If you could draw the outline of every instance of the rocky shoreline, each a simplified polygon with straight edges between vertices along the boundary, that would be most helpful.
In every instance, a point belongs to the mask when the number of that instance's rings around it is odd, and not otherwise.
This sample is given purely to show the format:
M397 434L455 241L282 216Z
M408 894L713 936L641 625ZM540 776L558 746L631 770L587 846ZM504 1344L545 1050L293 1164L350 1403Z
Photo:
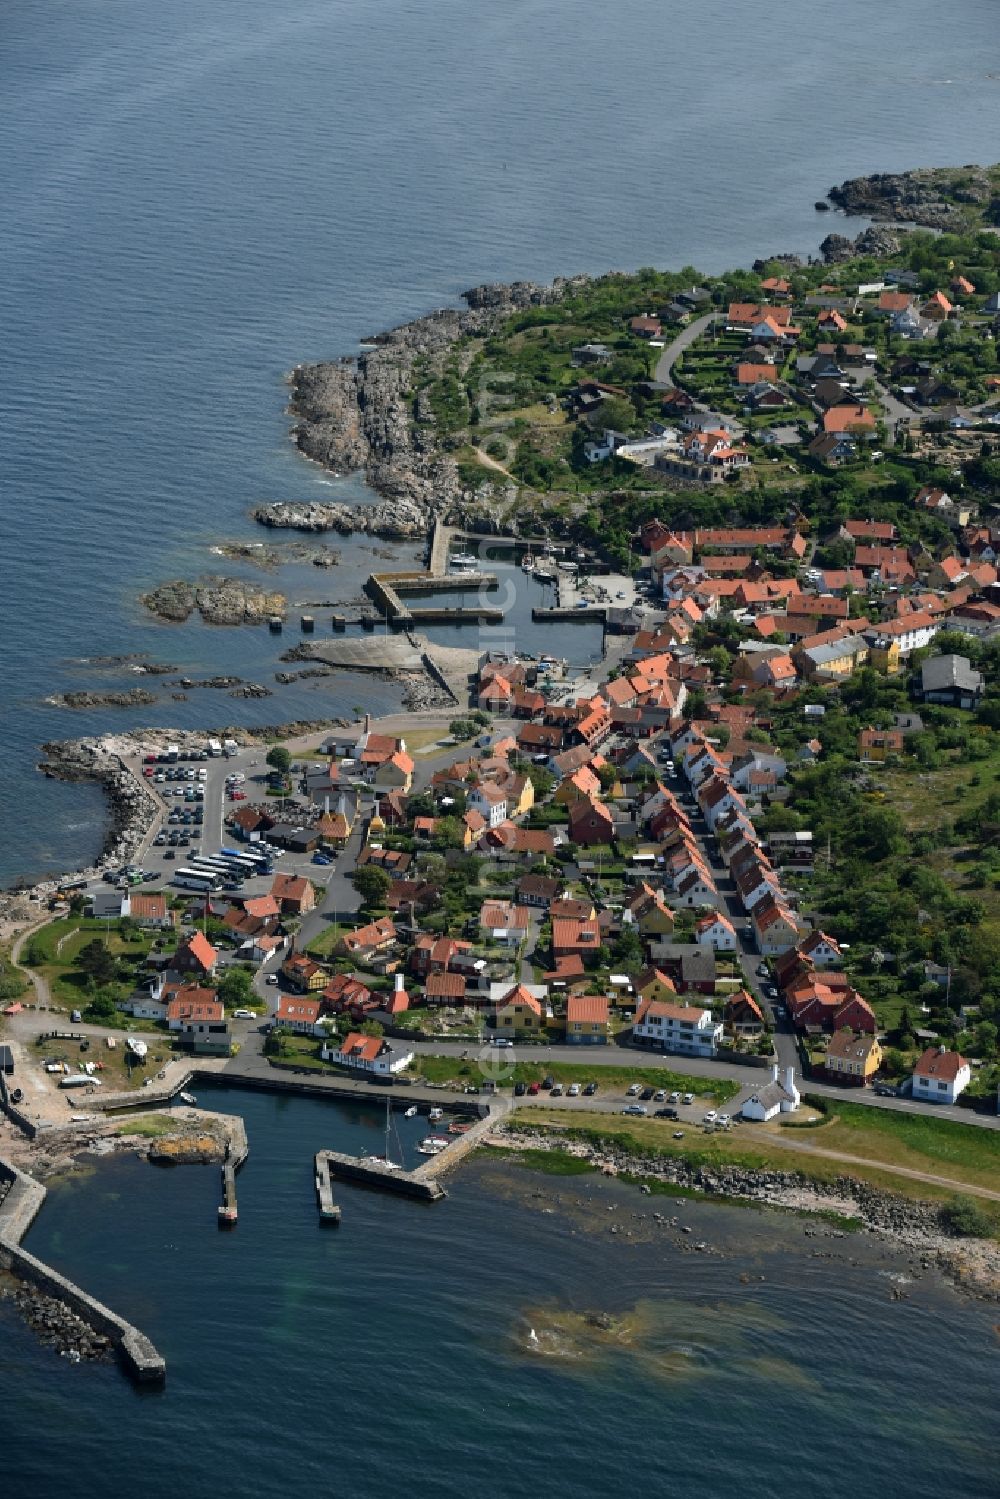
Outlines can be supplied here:
M847 1176L821 1182L801 1172L750 1169L735 1165L704 1166L681 1157L634 1152L608 1142L597 1145L554 1132L513 1123L496 1131L496 1143L511 1150L566 1151L607 1175L626 1175L651 1182L662 1182L694 1193L764 1206L854 1219L866 1230L913 1252L927 1269L932 1263L965 1291L983 1299L1000 1300L1000 1245L992 1240L958 1238L948 1232L937 1205L906 1199Z
M422 398L412 399L416 361L438 363L465 335L485 335L499 327L512 312L559 301L590 278L556 279L551 285L523 282L479 286L462 294L467 309L445 308L371 338L371 347L356 358L300 365L292 372L290 410L294 423L292 437L302 454L335 474L360 473L384 502L362 512L346 506L270 504L253 511L254 518L267 525L294 525L304 529L362 530L395 538L423 535L434 517L458 523L476 516L483 525L481 494L462 485L456 461L436 443L433 415Z
M972 165L955 169L927 168L898 173L881 173L849 179L829 190L828 198L846 213L915 224L946 232L966 230L971 221L989 207L995 192L986 168Z

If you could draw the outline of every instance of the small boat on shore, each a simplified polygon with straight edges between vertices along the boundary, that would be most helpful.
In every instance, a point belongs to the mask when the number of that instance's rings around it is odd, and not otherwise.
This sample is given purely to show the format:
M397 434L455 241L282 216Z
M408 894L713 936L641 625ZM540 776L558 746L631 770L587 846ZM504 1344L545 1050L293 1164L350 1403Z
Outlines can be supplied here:
M181 1092L179 1095L180 1100L187 1105L191 1106L195 1106L197 1102L196 1096L188 1092Z
M521 569L527 573L532 573L535 569L535 560L532 554L529 552L523 556L521 563Z
M433 1156L439 1154L451 1143L447 1138L438 1136L428 1136L423 1139L417 1148L419 1154Z
M465 1135L473 1126L467 1122L453 1122L448 1127L448 1133L451 1135Z

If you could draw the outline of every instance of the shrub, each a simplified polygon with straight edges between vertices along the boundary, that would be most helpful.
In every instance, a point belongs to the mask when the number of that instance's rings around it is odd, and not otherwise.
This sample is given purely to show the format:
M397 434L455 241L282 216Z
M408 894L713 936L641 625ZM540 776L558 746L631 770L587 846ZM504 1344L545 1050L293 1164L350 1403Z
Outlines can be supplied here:
M959 1237L989 1237L993 1229L992 1221L979 1204L969 1197L961 1196L941 1208L939 1216L943 1227L949 1232Z

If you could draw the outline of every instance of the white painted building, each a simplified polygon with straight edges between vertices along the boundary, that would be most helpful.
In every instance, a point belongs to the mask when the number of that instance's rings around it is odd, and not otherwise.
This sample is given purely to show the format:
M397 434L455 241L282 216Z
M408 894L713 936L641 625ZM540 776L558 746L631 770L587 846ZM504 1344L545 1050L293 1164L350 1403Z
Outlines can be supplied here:
M766 1122L781 1113L793 1112L799 1107L800 1095L794 1080L794 1071L792 1067L786 1067L779 1081L779 1068L776 1063L772 1069L771 1080L752 1094L743 1104L740 1110L742 1118L757 1122Z
M698 1056L713 1056L722 1037L723 1023L714 1021L710 1010L692 1006L659 1001L644 1001L639 1008L633 1028L633 1039L639 1044L666 1052Z
M920 1058L912 1074L912 1097L918 1101L949 1104L953 1104L971 1081L971 1069L968 1061L957 1052L940 1046L928 1048Z

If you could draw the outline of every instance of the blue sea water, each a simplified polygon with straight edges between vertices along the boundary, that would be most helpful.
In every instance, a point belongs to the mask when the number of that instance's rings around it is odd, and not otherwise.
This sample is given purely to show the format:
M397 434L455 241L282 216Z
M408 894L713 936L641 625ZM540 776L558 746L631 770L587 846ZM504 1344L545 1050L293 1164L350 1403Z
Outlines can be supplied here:
M138 1393L113 1365L72 1365L40 1346L6 1303L0 1302L0 1436L4 1490L43 1499L68 1490L84 1499L141 1492L149 1499L210 1499L221 1491L269 1499L325 1494L452 1499L480 1486L502 1496L656 1493L683 1499L804 1492L818 1499L895 1499L919 1488L961 1499L987 1499L996 1492L995 1308L969 1300L866 1236L807 1237L803 1219L656 1197L595 1177L551 1178L492 1161L465 1167L448 1181L448 1200L430 1206L340 1184L341 1228L318 1226L311 1161L317 1147L371 1150L382 1145L381 1111L232 1090L210 1095L213 1106L245 1115L251 1155L239 1179L240 1224L229 1234L216 1229L217 1167L160 1168L119 1157L54 1187L26 1244L141 1325L168 1359L166 1389ZM613 1318L611 1335L587 1322L597 1313ZM656 1225L657 1210L678 1226Z
M71 713L43 702L57 690L130 685L133 677L80 664L79 657L140 651L194 674L223 671L269 682L282 644L261 631L155 624L136 599L150 583L220 568L213 542L257 538L246 511L261 499L365 495L357 479L336 486L294 454L287 437L284 376L297 361L352 352L364 335L442 304L481 280L688 262L712 271L775 250L812 251L837 220L811 206L832 182L861 171L1000 158L1000 49L994 0L955 0L945 25L935 0L883 5L845 0L833 11L799 0L624 0L604 8L559 0L383 0L377 7L358 0L221 0L210 7L190 0L29 0L5 7L0 28L0 500L3 522L3 774L0 778L0 880L70 867L95 853L103 821L98 793L42 781L33 768L41 740L145 723L212 724L333 715L361 699L375 709L396 703L387 685L324 679L283 688L262 705L203 691L150 709ZM348 542L342 570L295 569L278 580L293 601L356 592L372 553ZM588 627L571 626L561 648L586 660L594 646Z

